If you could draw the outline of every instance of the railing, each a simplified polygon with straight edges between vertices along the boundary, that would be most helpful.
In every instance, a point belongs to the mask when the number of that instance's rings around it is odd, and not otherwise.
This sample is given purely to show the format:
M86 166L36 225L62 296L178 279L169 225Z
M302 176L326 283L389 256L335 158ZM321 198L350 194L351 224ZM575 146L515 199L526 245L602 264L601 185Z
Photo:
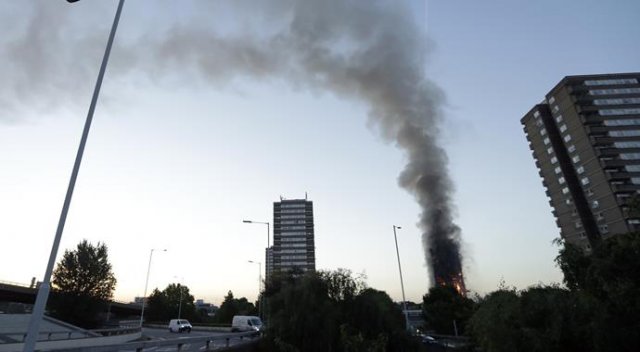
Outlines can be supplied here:
M163 347L175 347L177 351L181 351L185 345L199 345L203 347L200 350L210 351L214 349L214 345L216 341L222 341L225 348L229 347L232 340L239 339L241 344L254 342L252 340L261 336L256 332L245 332L243 333L230 333L221 335L194 337L183 337L174 339L166 340L147 341L131 342L120 344L104 346L82 347L76 348L64 348L64 351L75 352L110 352L122 350L134 350L137 352L143 352L145 349ZM55 349L51 349L48 351L55 351Z

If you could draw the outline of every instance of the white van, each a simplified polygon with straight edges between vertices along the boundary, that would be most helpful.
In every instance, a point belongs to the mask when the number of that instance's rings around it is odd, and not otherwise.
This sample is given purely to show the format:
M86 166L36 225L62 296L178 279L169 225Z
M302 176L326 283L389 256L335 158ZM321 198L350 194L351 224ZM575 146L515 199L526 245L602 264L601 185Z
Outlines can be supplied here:
M257 332L261 331L263 326L262 322L260 318L256 316L241 316L237 315L233 317L231 331L234 332L257 331Z
M188 320L182 319L171 319L169 323L169 332L177 332L181 333L185 331L189 332L190 333L192 329L192 325L190 324Z

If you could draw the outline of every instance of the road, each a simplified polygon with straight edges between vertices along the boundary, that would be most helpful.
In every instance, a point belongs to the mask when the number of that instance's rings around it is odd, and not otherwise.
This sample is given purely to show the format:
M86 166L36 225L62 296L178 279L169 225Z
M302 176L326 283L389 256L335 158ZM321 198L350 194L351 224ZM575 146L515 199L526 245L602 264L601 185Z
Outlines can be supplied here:
M190 337L213 336L228 334L228 332L202 331L194 330L190 333L172 333L167 330L169 329L149 328L143 328L142 332L143 336L151 339L151 341L156 341L180 339L187 339ZM155 347L146 348L144 351L164 352L173 352L177 350L175 345ZM205 351L205 346L199 342L198 344L184 344L181 351ZM219 341L215 341L215 344L211 344L209 348L218 348L226 346L226 341L223 340ZM240 343L241 341L239 338L230 340L230 346ZM124 352L136 352L133 350L118 350Z

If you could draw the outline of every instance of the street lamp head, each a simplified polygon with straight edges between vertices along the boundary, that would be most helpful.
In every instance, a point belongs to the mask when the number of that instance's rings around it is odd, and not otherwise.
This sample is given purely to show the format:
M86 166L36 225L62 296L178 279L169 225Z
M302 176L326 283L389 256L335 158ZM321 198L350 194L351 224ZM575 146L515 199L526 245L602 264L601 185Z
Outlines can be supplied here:
M252 223L252 221L250 220L243 220L243 223Z
M401 228L403 227L394 225L393 224L394 228L399 229L403 229Z

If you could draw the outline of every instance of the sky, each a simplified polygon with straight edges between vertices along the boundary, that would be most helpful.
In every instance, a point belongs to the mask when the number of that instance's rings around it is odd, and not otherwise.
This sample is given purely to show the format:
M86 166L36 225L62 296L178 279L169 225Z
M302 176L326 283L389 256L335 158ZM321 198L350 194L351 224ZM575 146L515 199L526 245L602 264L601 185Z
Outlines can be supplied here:
M400 33L410 47L398 56L414 53L426 76L436 117L417 122L430 129L448 161L444 164L452 182L451 205L454 222L461 228L461 247L467 288L482 295L496 289L501 283L521 289L537 284L561 283L562 276L554 261L558 248L551 243L559 235L519 119L566 75L638 71L640 26L638 1L465 1L369 1L371 11L359 2L328 0L317 13L326 23L307 16L302 25L292 20L292 4L304 9L305 1L168 1L137 0L125 4L57 258L83 240L106 243L117 282L115 298L125 302L143 294L152 249L149 291L179 282L189 287L195 298L219 304L228 291L254 300L258 292L258 266L247 261L265 262L266 226L242 223L243 219L272 222L272 202L308 196L314 203L316 268L331 270L342 268L366 275L368 285L402 300L392 225L402 226L397 235L406 299L419 302L431 284L419 222L421 209L413 195L399 185L398 177L411 158L380 121L366 87L345 86L343 80L310 74L280 34L294 27L310 30L293 39L318 41L334 55L358 53L364 67L378 58L358 50L370 33ZM0 281L28 284L34 276L41 281L45 270L79 140L117 1L81 1L73 5L60 1L0 2L0 199Z

